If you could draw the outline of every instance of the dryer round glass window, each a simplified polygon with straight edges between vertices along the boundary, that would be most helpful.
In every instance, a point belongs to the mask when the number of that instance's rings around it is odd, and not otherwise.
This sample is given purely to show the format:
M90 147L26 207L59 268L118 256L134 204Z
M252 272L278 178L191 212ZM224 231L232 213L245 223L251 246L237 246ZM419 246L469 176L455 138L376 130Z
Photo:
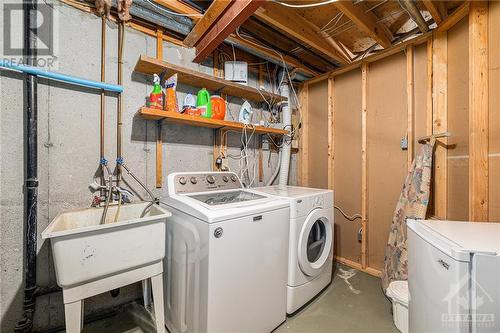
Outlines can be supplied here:
M321 256L324 250L326 243L326 230L325 223L321 219L317 219L314 223L311 228L307 241L307 257L308 261L312 263L317 261Z
M314 209L307 217L302 227L299 237L297 258L300 268L304 274L313 277L319 275L328 264L331 259L331 251L333 240L333 232L331 222L327 217L327 212L323 209Z

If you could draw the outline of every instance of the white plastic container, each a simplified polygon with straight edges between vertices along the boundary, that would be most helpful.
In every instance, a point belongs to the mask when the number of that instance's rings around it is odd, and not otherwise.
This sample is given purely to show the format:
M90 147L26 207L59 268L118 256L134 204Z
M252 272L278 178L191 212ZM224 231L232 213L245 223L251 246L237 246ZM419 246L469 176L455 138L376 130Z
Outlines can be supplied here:
M409 304L408 281L394 281L389 284L387 291L387 295L392 301L393 313L393 317L394 323L398 330L403 333L408 333L409 329L409 325L408 302Z
M94 280L157 262L161 261L165 255L165 242L166 218L171 216L170 212L156 205L151 206L141 217L149 203L145 203L127 204L121 207L118 222L113 222L117 210L117 206L111 206L108 211L105 225L100 223L103 208L88 208L63 212L56 217L42 233L42 238L51 240L57 282L60 287L65 288L76 286Z

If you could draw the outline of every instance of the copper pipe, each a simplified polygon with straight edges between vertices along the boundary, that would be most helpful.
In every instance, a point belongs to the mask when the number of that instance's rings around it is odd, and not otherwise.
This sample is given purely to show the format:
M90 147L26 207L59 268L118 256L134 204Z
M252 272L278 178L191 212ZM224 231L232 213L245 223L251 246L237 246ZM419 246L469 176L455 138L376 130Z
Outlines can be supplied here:
M100 149L101 181L101 185L104 185L104 166L101 162L103 161L104 157L104 136L105 128L104 130L105 114L105 91L101 89L100 102ZM105 68L106 46L106 17L104 14L102 17L101 44L101 82L105 82ZM103 194L101 189L101 196Z
M122 96L121 92L118 96L117 107L118 107L117 112L117 159L122 159L122 121L123 105ZM124 25L121 21L118 26L118 80L117 84L120 85L122 84L123 60L123 54L124 32ZM119 186L121 178L121 164L117 162L117 185Z

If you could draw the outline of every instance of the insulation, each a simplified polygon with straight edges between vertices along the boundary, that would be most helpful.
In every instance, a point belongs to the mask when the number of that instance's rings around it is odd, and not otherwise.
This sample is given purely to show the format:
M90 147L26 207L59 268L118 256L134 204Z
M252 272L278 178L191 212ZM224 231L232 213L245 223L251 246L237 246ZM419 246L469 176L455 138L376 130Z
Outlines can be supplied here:
M390 225L396 204L401 191L402 185L407 174L407 152L401 149L400 142L406 135L407 126L406 97L406 58L404 54L400 53L371 64L368 73L367 137L368 147L368 231L369 266L376 269L381 270L383 263L385 246L387 242Z
M447 197L447 218L451 220L462 220L467 221L469 217L468 205L469 199L468 193L469 177L468 157L469 153L469 100L469 83L468 68L469 64L468 51L468 18L466 17L460 21L457 25L448 31L448 131L452 134L448 141L448 165L447 184L448 188Z
M309 85L308 96L308 125L309 127L307 147L308 151L308 186L318 188L328 188L328 137L325 133L328 133L328 115L327 110L328 90L327 81L322 81L318 83Z
M335 77L334 90L334 176L335 204L340 207L348 214L352 215L361 213L361 98L357 98L361 95L361 74L360 69ZM356 262L361 262L361 244L357 239L357 233L361 225L361 220L350 221L336 210L335 215L335 255Z

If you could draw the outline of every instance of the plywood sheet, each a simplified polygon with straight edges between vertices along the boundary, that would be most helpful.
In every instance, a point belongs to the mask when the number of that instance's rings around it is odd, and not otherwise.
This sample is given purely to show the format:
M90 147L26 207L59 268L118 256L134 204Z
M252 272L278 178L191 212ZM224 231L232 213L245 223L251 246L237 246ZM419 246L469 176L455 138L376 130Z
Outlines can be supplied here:
M335 112L334 117L335 121L334 128L334 180L335 204L340 207L348 214L361 214L361 91L361 71L357 69L346 74L335 77L334 108ZM335 210L335 255L356 262L361 263L361 244L357 239L357 233L361 225L361 220L349 221L339 212Z
M369 266L376 269L382 269L385 247L392 218L407 172L407 153L400 148L400 140L406 135L407 125L406 98L406 58L404 54L399 53L392 56L371 64L368 74L368 173L368 185L369 197L368 214L369 236L368 240L369 250Z
M489 2L489 97L489 151L490 155L489 164L489 217L490 221L500 222L500 38L497 37L500 35L500 2L496 1Z
M448 188L447 213L448 219L455 220L468 220L468 202L469 198L468 193L469 122L468 105L469 92L468 69L469 62L468 55L468 20L466 16L458 24L448 31L448 130L452 135L448 140L449 145L448 150L448 177L447 175Z
M307 147L308 151L308 186L319 188L328 188L328 138L326 134L328 131L328 114L327 110L328 96L327 80L318 83L309 85L308 98L308 143Z
M415 47L414 58L414 155L417 154L421 147L421 145L417 142L418 138L426 135L427 113L427 46L425 43Z

